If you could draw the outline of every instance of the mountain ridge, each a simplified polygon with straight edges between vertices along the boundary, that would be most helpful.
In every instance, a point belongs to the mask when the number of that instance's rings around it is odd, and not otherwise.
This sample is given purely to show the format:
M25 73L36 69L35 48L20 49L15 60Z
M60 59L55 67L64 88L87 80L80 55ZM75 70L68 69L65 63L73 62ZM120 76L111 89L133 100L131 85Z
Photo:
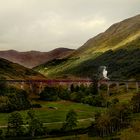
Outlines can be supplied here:
M63 48L57 48L49 52L45 52L35 51L34 50L25 52L21 52L14 50L12 50L0 51L0 57L6 59L15 63L17 63L26 67L31 68L41 64L48 61L58 58L62 58L66 57L74 51L73 49Z
M129 41L129 38L135 34L135 35L137 34L136 38L140 36L140 14L139 14L135 16L124 20L119 22L112 25L104 32L100 33L92 38L91 38L78 49L74 52L72 56L79 55L80 55L86 51L87 53L92 51L97 52L101 51L104 52L110 49L113 49L116 44L118 44L118 39L121 43L121 41L124 41L124 39ZM89 49L93 48L92 49L92 50ZM109 36L110 38L107 37ZM124 45L123 43L122 46ZM127 44L127 41L126 42Z

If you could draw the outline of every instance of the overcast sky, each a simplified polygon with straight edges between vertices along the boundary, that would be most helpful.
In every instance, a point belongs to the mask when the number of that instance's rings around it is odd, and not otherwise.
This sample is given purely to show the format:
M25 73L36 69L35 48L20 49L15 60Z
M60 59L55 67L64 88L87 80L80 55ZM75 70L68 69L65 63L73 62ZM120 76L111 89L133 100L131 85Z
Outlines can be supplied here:
M96 35L101 32L105 31L108 27L114 23L138 14L140 14L140 0L0 0L0 50L15 49L19 51L27 51L31 50L48 51L60 47L74 48L78 48L90 38Z

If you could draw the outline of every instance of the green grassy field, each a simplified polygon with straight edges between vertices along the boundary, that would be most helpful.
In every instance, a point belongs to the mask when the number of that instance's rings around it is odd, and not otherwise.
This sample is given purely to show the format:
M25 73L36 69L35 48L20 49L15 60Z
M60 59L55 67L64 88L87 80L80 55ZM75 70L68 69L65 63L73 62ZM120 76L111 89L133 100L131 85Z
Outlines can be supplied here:
M111 96L108 96L107 99L108 100L110 101L116 98L119 99L119 102L126 103L127 103L131 100L132 96L136 94L136 91L134 90L130 90L126 93L125 91L121 91L120 93L117 93Z
M96 107L91 106L79 103L77 103L66 101L49 102L43 101L38 101L36 102L42 105L42 108L38 108L34 109L36 114L40 120L44 123L51 123L53 124L48 124L48 126L53 127L58 126L58 123L54 123L57 122L64 122L65 118L65 117L67 113L70 109L74 109L77 113L78 115L78 119L87 119L87 120L80 121L79 125L84 125L84 121L87 124L90 120L88 121L87 117L88 118L94 118L94 113L97 111L102 111L106 110L104 108ZM0 113L0 125L2 126L7 124L7 120L10 113ZM20 111L20 112L23 117L26 121L27 111ZM48 107L54 107L57 109L51 109Z
M44 101L34 100L31 102L41 104L42 108L38 108L34 109L35 112L38 117L42 122L47 123L52 123L54 124L48 124L49 127L53 127L58 126L58 123L54 123L54 122L63 122L67 113L70 109L74 109L77 113L78 115L78 119L81 119L94 118L94 113L97 111L104 111L105 109L106 108L96 107L95 107L88 105L80 103L76 103L68 101L62 101L50 102ZM120 102L129 102L134 94L135 94L135 90L132 90L127 93L125 92L118 93L111 96L108 96L107 99L108 100L110 101L115 98L118 98ZM0 125L6 125L7 123L8 117L10 113L0 113ZM27 111L20 111L20 112L25 119L26 121ZM48 107L53 107L57 109L51 109ZM86 123L90 122L88 121L90 120L85 120ZM81 125L85 122L82 122L78 124Z

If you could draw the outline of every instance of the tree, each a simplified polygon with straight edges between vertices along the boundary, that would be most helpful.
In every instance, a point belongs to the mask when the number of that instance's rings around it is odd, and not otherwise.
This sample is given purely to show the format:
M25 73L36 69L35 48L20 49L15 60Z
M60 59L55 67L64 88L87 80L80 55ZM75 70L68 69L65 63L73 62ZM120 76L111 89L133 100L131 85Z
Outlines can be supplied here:
M0 112L10 112L18 110L22 110L31 108L31 105L29 100L28 99L26 91L17 89L13 87L8 87L5 92L3 96L0 96Z
M86 104L93 105L93 102L95 97L92 95L87 95L89 96L84 96L86 97L82 98L81 102L82 100L82 103Z
M59 91L57 87L52 87L46 86L42 92L40 94L40 99L50 101L56 101L58 98Z
M75 90L74 85L73 83L70 87L70 91L73 92L74 92L74 88Z
M0 129L0 140L3 140L3 130Z
M136 113L140 112L140 94L137 94L133 96L131 100L132 109L134 113Z
M70 92L72 91L66 90L68 89L62 86L59 86L58 88L59 90L58 95L60 99L69 100L70 98Z
M31 105L27 97L26 92L27 91L21 90L17 91L15 92L17 93L10 93L8 96L9 100L11 105L12 111L15 110L29 109L31 106Z
M20 113L16 112L14 112L12 113L11 114L8 119L8 120L7 135L10 136L21 136L23 133L23 119Z
M111 122L110 116L108 114L104 114L100 116L99 116L96 121L96 128L99 135L100 136L104 136L109 135L109 130Z
M0 96L0 112L4 112L2 113L9 112L11 109L11 104L8 97L6 96Z
M99 80L97 75L95 75L91 77L92 81L92 83L89 88L90 88L90 93L94 94L92 95L97 95L98 93L98 84Z
M99 95L95 95L95 96L92 103L93 106L101 107L105 107L106 105L106 100L103 96Z
M7 84L5 80L6 80L6 78L2 76L0 78L0 95L4 95L4 94L7 89Z
M74 92L70 94L70 100L77 102L81 102L81 100L84 96L84 93L81 91L77 92Z
M29 129L28 127L30 135L33 137L36 135L41 135L45 133L45 128L43 127L43 123L39 120L35 114L36 113L32 110L30 110L30 112L29 110L27 114L28 114L27 120L28 118Z
M119 103L119 99L118 98L114 98L111 103L113 104L111 105L114 105L118 103Z
M113 106L109 109L108 114L109 114L111 118L112 130L110 131L114 132L112 131L117 131L121 129L123 127L129 126L128 125L130 121L130 117L131 111L129 107L129 104L121 104L119 103Z
M62 130L71 130L75 127L77 126L77 121L78 123L77 119L77 115L75 111L73 110L71 110L67 113L66 118L66 119L62 127Z
M96 110L94 117L95 117L95 121L101 116L101 112L97 111Z

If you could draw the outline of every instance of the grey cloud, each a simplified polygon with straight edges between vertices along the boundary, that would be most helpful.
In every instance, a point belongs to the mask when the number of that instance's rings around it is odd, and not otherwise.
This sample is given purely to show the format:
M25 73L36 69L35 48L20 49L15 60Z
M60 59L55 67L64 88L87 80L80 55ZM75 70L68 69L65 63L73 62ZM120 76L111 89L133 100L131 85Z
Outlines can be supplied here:
M112 24L119 21L129 17L140 13L140 0L116 0L118 1L112 0L76 0L72 1L68 0L0 0L0 50L12 49L21 50L19 51L35 50L46 51L51 50L57 47L64 47L77 48L90 38L101 32L102 32L106 29Z

